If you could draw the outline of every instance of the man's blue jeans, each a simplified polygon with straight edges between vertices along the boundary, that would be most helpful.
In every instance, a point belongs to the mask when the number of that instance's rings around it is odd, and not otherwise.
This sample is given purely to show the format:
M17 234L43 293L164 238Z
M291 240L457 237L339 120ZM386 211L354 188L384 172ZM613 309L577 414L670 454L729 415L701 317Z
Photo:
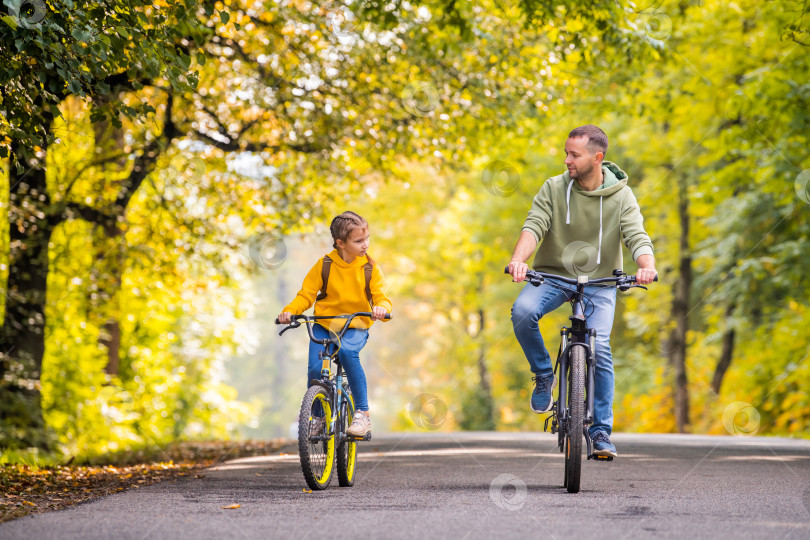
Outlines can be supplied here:
M614 372L609 340L614 317L616 297L616 287L586 286L584 307L588 327L597 329L594 407L594 422L590 428L590 434L602 430L610 434L612 430L613 418L612 406L614 393ZM572 297L576 289L575 285L554 281L562 290L550 284L547 279L543 284L537 287L527 283L519 295L512 308L512 320L515 334L528 360L532 372L536 375L549 375L553 373L551 358L539 330L539 321L542 316L555 310Z
M365 411L369 410L367 399L367 384L365 374L359 359L359 352L365 345L369 336L368 330L349 328L342 339L338 356L348 380L354 400L356 410ZM309 353L307 387L312 379L319 380L321 376L321 364L318 352L324 350L324 346L315 343L310 340ZM328 330L318 324L313 324L313 334L318 339L325 339L330 335ZM335 369L333 365L330 369Z

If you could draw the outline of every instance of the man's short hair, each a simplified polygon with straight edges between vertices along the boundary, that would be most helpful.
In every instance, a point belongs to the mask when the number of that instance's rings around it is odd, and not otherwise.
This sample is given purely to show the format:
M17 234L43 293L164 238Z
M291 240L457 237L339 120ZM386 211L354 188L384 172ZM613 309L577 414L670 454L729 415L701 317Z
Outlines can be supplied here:
M588 124L584 126L578 127L573 130L569 133L568 138L574 138L587 137L588 141L586 145L589 150L594 153L601 152L605 155L608 148L608 138L604 131L597 126Z

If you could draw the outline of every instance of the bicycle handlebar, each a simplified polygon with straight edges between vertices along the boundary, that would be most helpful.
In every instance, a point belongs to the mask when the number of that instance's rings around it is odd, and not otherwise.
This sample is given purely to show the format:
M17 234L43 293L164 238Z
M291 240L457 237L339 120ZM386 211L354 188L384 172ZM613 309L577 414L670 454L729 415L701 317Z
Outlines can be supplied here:
M646 288L640 285L635 285L636 281L636 275L628 275L624 274L611 277L593 279L589 279L582 285L595 285L613 282L619 289L624 290L634 287ZM579 280L557 275L534 271L532 270L527 270L526 277L526 281L536 286L542 284L545 278L554 279L570 284L575 285L580 284ZM508 265L503 272L509 275ZM658 282L658 276L656 275L652 281Z
M345 318L347 320L342 329L336 334L339 339L344 335L353 319L360 316L372 317L372 312L357 312L352 314L347 314L332 316L323 316L291 315L291 322L283 329L278 333L281 335L288 330L301 326L300 320L304 320L308 323L311 321L327 319L340 319ZM333 340L331 338L323 339L318 339L314 337L310 324L306 324L307 330L311 340L314 342L324 345ZM383 319L388 320L392 320L392 315L388 312ZM276 317L275 324L283 324Z

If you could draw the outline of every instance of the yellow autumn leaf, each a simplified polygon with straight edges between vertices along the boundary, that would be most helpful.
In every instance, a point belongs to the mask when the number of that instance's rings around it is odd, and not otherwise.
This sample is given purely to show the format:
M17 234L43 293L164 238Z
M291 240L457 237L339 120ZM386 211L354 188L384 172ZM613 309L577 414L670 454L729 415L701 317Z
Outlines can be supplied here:
M241 505L239 504L232 504L232 505L220 507L223 509L236 509L240 508Z

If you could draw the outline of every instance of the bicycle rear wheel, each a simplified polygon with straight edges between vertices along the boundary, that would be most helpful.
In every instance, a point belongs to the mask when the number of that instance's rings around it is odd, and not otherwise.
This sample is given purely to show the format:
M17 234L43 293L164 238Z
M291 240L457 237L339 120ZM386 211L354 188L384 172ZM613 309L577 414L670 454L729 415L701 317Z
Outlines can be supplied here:
M564 485L569 493L577 493L580 488L580 483L583 439L584 435L584 396L585 374L585 348L580 345L573 345L570 350L569 362L568 409L568 420L566 428L565 453L566 464Z
M329 426L332 416L332 405L326 389L320 386L311 386L304 396L299 414L298 436L299 456L303 474L307 484L312 490L322 490L327 488L333 475L333 466L335 459L335 433L329 434ZM315 433L313 429L314 419L323 414L324 423L321 433Z
M355 411L353 397L350 392L347 392L348 399L344 401L346 405L339 419L338 426L341 441L337 449L337 469L339 484L342 487L351 487L354 483L356 465L357 449L357 443L353 440L348 439L346 431Z

